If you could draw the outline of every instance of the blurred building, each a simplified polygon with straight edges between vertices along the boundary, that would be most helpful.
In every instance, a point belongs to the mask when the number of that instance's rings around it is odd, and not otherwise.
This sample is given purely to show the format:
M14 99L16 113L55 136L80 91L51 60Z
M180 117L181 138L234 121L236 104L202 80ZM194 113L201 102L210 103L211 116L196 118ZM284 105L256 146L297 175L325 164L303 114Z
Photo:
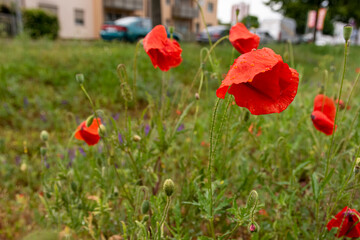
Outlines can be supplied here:
M57 16L59 20L60 26L59 37L64 38L91 39L98 38L102 24L107 21L111 21L128 16L151 17L151 0L0 0L0 3L7 4L12 4L17 1L21 2L22 8L28 9L35 8L39 8L44 10ZM195 0L161 0L162 24L168 26L175 26L176 31L186 34L192 33L192 34L200 32L205 26L201 19L200 11ZM202 7L207 26L217 25L217 0L199 0L199 3Z

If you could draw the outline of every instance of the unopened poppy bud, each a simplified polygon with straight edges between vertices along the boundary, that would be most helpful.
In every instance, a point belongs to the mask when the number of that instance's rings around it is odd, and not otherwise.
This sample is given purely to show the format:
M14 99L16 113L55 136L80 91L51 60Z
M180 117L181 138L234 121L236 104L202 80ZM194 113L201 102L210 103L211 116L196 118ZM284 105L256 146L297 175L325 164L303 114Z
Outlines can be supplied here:
M144 215L144 216L142 220L143 223L148 221L149 219L149 215Z
M41 155L44 156L46 154L47 150L45 147L41 147L40 150Z
M106 131L106 127L102 124L100 124L98 131L98 132L101 137L105 136Z
M247 206L248 209L251 209L255 207L257 203L258 199L258 193L254 190L252 190L249 195L246 206Z
M150 204L148 200L144 200L142 204L141 209L142 214L146 214L149 210L150 206Z
M198 100L200 99L200 97L199 93L195 93L195 99Z
M130 102L133 100L133 95L129 85L128 86L127 82L123 82L121 85L121 94L125 101Z
M49 135L47 131L43 130L44 131L41 131L40 135L40 139L45 142L48 141Z
M86 123L86 127L90 127L93 122L94 118L94 115L91 115L91 116L87 118Z
M76 74L76 80L79 84L83 84L84 80L84 75L82 74Z
M164 190L167 196L169 197L173 194L174 188L174 182L170 179L166 179L168 180L165 180L163 187Z
M343 36L346 42L348 42L348 41L350 38L352 33L353 27L350 25L345 25L343 31Z
M27 167L26 163L22 163L20 167L20 170L24 172L25 170L26 172Z
M141 137L138 135L134 135L133 137L133 141L137 142L141 141Z
M259 225L255 222L250 222L248 226L248 229L251 233L258 232L260 229Z
M354 168L355 174L359 174L360 172L360 158L358 158L356 159L355 170Z

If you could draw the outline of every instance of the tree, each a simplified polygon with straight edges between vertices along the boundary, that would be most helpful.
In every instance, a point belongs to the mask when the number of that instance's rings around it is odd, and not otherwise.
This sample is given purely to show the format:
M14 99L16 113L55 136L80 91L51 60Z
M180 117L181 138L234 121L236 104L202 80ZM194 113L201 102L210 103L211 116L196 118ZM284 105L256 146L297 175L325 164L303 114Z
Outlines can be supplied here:
M259 27L259 22L257 17L255 16L249 15L242 19L244 20L240 21L245 25L246 25L247 28L252 28L250 27L257 28Z
M353 18L358 25L360 22L360 15L359 0L267 0L266 4L272 8L272 9L281 13L288 17L295 19L297 23L297 33L304 33L306 27L306 23L308 11L313 10L319 11L317 10L322 7L327 7L327 18L324 24L324 32L329 32L333 31L332 21L339 20L344 22L348 22L350 18Z

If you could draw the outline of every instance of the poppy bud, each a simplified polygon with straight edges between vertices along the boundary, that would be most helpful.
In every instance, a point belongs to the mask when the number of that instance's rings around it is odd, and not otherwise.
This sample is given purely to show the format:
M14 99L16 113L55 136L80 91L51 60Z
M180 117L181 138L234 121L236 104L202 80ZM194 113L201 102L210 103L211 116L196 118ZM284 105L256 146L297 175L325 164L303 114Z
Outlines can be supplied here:
M251 233L258 232L260 229L259 225L255 222L250 222L248 226L248 229Z
M345 25L343 31L343 36L346 42L348 42L348 41L350 38L352 33L353 27L350 25Z
M42 130L40 134L40 138L43 142L47 142L49 137L49 135L47 131L43 130L43 132Z
M146 214L149 210L150 208L150 204L148 200L144 200L142 204L141 209L142 214Z
M170 37L172 40L173 38L174 28L175 27L171 26L169 27Z
M200 99L200 97L199 93L195 93L195 99L198 100Z
M149 215L144 215L143 219L142 220L143 223L147 222L149 219Z
M165 180L163 187L164 190L167 196L169 197L173 194L174 188L174 182L170 179L166 179L168 180Z
M356 174L360 173L360 158L358 158L356 159L355 170L354 168L355 174Z
M20 170L24 172L25 170L26 172L27 167L26 163L22 163L20 167Z
M76 80L79 84L83 84L84 80L84 75L82 74L76 74Z
M256 207L258 199L258 193L254 190L252 190L249 195L246 206L247 206L248 209L252 209L252 208Z
M121 94L125 101L130 102L134 99L133 98L132 92L129 85L128 86L127 82L123 82L121 85Z
M133 137L133 141L137 142L141 141L141 137L138 135L134 135Z
M87 118L86 123L86 127L90 127L93 122L94 118L94 115L91 115L91 116Z
M41 147L40 150L41 155L44 156L46 154L47 150L45 147Z
M99 135L102 137L104 137L106 132L106 127L102 124L100 124L98 131Z

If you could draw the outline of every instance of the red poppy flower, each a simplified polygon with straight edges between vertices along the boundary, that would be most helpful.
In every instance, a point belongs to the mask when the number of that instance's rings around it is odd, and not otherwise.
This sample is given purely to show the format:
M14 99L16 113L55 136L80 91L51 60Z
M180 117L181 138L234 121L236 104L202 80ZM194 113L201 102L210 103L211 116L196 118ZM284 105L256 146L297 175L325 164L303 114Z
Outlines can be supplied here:
M339 238L343 236L349 237L352 238L356 238L360 237L360 223L359 225L360 214L355 209L351 209L346 206L342 211L341 211L332 219L331 219L327 225L327 229L330 231L333 228L339 228L335 236Z
M257 115L275 113L279 113L286 109L296 96L299 80L298 73L283 62L281 56L276 54L270 48L263 48L263 49L252 51L244 54L237 58L227 74L226 78L222 82L216 93L218 97L224 99L227 92L235 97L236 105L247 108L252 114Z
M237 23L236 25L232 26L230 30L229 39L231 43L237 51L243 54L249 52L253 49L257 49L259 45L260 41L260 37L257 35L250 32L243 23Z
M164 26L160 25L156 25L152 30L152 31L147 34L143 41L144 48L146 52L149 56L155 68L159 67L163 71L168 71L171 67L175 67L179 65L182 61L181 54L182 50L177 41L173 40L167 38L167 33Z
M98 134L99 125L101 124L101 120L99 118L95 118L92 123L88 128L86 125L86 121L82 122L77 128L75 136L76 139L85 141L89 146L94 145L98 143L100 139L99 132Z
M315 97L314 102L314 108L312 113L311 116L312 121L316 129L326 134L327 135L332 135L333 133L334 123L335 119L336 109L334 102L332 99L324 95L320 94Z

